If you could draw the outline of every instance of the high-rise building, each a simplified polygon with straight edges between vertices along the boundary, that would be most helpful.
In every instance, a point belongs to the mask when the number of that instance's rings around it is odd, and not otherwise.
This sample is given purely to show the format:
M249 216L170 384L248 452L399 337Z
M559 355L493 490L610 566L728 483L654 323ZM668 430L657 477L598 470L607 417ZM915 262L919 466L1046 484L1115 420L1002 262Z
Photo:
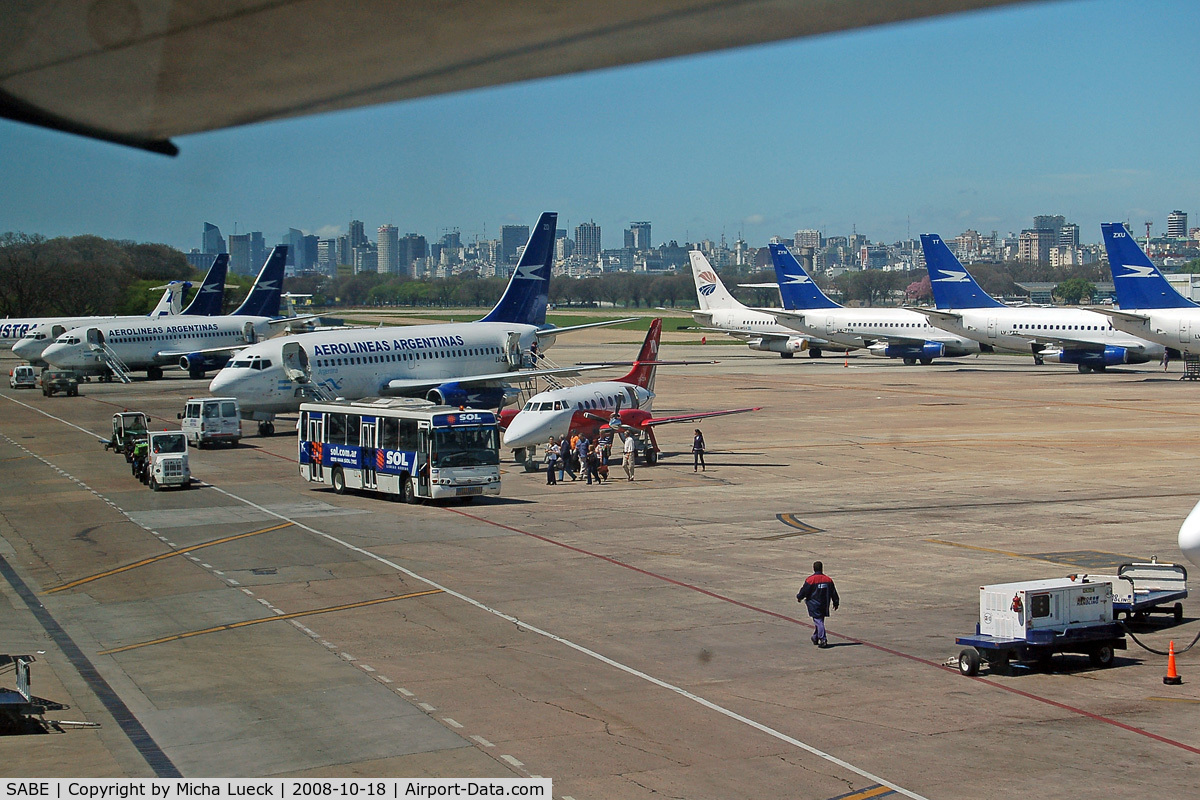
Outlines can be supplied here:
M807 229L805 230L797 230L794 235L794 246L797 248L806 247L810 247L817 251L821 246L821 238L819 230Z
M1038 215L1033 218L1034 224L1032 229L1048 229L1053 231L1056 237L1061 228L1066 224L1064 215Z
M297 263L297 268L309 271L316 269L318 261L318 253L319 237L315 235L307 235L302 237L301 246L303 249L303 257Z
M601 251L601 227L592 221L579 224L576 228L575 243L575 255L584 259L593 260L597 258Z
M651 224L648 220L647 221L632 222L629 229L625 231L625 247L637 250L647 250L652 249L651 234Z
M324 274L332 276L336 274L338 260L337 239L320 239L317 244L317 257L316 261L318 270Z
M399 272L400 264L398 242L398 228L392 225L386 224L379 227L377 231L377 250L378 256L377 269L380 274L395 274Z
M353 248L353 265L355 274L364 273L378 273L378 254L376 249L370 242L366 242L359 247Z
M1178 210L1174 210L1168 215L1167 226L1167 236L1171 238L1186 238L1188 218L1185 212Z
M228 236L229 270L236 274L243 275L251 274L255 270L251 257L251 234L237 234Z
M351 220L349 224L349 230L348 234L351 249L360 247L368 242L365 232L364 223L360 220Z
M1018 259L1023 263L1041 265L1048 265L1050 261L1050 249L1057 244L1057 233L1052 229L1044 228L1022 230L1019 239L1019 246Z
M504 261L509 262L515 260L519 248L527 242L530 232L528 225L506 225L501 227L501 239L502 257Z
M203 225L202 242L201 252L205 254L218 254L227 252L225 241L218 227L206 221Z
M414 233L410 233L398 240L399 262L399 272L412 277L416 277L413 267L414 262L425 259L429 257L429 247L424 236Z
M282 241L288 248L285 265L293 267L293 272L303 271L307 266L304 262L305 255L304 234L298 229L290 228Z
M254 231L250 233L250 274L257 274L257 272L265 263L268 253L265 243L265 239L261 231Z
M1079 246L1079 226L1074 223L1066 223L1058 230L1057 246L1074 249Z

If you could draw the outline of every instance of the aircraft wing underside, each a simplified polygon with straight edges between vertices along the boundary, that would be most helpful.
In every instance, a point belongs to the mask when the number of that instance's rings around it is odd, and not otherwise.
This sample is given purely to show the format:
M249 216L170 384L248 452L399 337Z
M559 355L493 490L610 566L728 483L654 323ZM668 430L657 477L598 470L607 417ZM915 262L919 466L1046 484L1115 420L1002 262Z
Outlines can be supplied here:
M670 0L666 2L561 0L555 3L419 0L398 4L384 0L246 0L237 4L151 0L110 4L82 0L5 3L4 25L0 27L0 116L163 153L178 152L170 137L248 124L856 28L1029 0L858 0L852 3L823 0Z
M655 426L659 425L694 421L714 417L759 411L763 407L748 407L744 408L705 412L654 418L644 421L643 426Z
M468 387L475 386L499 386L547 376L570 377L589 371L608 368L607 363L598 365L582 365L574 367L534 370L521 370L439 379L396 379L388 381L383 388L390 393L407 393L427 390L450 383Z

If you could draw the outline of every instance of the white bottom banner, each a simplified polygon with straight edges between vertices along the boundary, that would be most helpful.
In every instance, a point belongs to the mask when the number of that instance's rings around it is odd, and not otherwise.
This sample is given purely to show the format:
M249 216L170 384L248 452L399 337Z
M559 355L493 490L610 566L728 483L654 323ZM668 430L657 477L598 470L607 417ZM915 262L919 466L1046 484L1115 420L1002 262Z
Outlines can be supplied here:
M89 779L3 780L3 798L66 800L128 800L132 798L161 798L165 800L180 798L274 798L278 800L343 800L350 797L359 800L400 800L404 798L467 798L471 797L552 798L552 780L548 778L414 778L398 779L333 779L311 780L283 779Z

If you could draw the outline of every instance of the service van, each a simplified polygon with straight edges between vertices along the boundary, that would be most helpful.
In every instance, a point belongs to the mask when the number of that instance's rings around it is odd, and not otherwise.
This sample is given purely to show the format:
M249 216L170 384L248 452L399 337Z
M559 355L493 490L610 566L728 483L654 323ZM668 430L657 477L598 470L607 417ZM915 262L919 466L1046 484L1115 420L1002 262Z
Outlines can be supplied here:
M25 388L37 388L37 372L31 365L17 365L10 372L10 388L14 389Z
M185 411L177 416L181 421L181 428L187 436L189 442L199 448L216 443L227 443L233 446L237 445L241 436L241 417L238 402L234 397L216 397L212 398L190 398L186 404Z

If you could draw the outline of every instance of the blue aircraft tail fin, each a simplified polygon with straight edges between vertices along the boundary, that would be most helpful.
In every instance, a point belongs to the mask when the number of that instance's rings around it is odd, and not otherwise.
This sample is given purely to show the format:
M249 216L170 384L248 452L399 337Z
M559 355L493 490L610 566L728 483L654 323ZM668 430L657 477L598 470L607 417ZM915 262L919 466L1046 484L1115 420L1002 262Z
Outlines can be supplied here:
M181 313L187 315L215 316L223 313L223 295L229 260L229 254L219 254L215 258L213 263L191 302Z
M840 308L841 306L827 297L787 247L782 244L769 244L783 306L786 310L798 310Z
M921 241L936 307L940 309L955 309L1001 307L1005 305L989 295L974 279L940 237L935 234L921 234Z
M533 229L517 266L504 293L493 309L479 321L486 322L502 322L542 326L545 322L552 265L555 252L555 241L557 212L544 212Z
M249 293L241 305L232 313L236 316L278 317L279 313L287 252L287 245L278 245L273 248Z
M1123 309L1149 309L1195 307L1197 304L1179 294L1150 260L1123 223L1103 223L1101 227L1119 305Z

